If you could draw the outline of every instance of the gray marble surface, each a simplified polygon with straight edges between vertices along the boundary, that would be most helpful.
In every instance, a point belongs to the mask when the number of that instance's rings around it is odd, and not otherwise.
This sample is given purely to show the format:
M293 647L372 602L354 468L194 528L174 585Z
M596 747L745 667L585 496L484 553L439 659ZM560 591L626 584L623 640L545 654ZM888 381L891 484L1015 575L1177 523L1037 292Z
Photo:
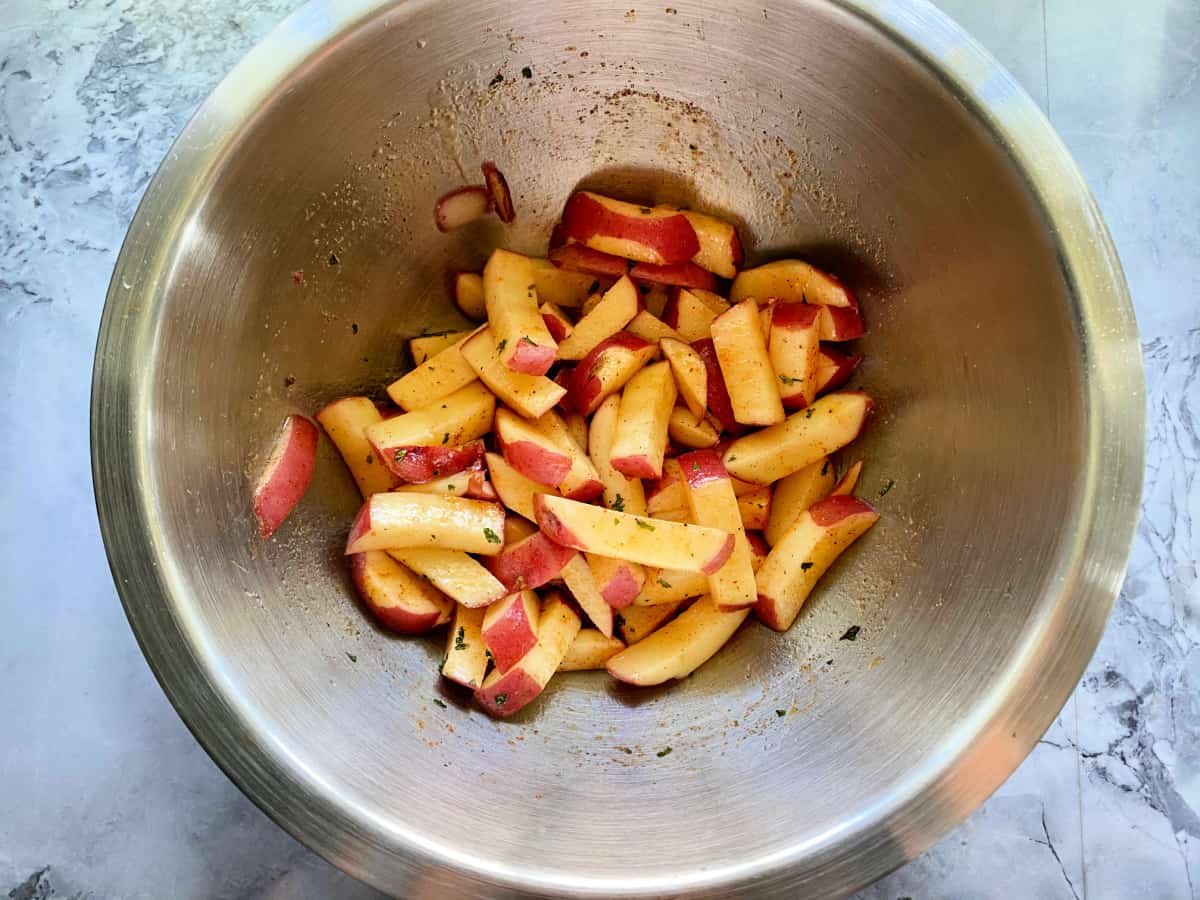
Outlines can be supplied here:
M0 421L8 423L0 439L0 710L0 898L352 898L377 896L308 853L255 809L211 763L167 704L138 650L117 601L102 550L91 497L87 428L91 356L106 285L124 230L154 169L192 109L246 50L294 5L296 0L0 0ZM1125 586L1096 657L1060 717L1018 772L960 828L912 864L861 893L863 898L1196 898L1200 896L1200 589L1197 578L1200 430L1200 0L943 0L941 5L984 42L1043 105L1086 173L1115 235L1133 290L1148 377L1149 446L1144 509Z

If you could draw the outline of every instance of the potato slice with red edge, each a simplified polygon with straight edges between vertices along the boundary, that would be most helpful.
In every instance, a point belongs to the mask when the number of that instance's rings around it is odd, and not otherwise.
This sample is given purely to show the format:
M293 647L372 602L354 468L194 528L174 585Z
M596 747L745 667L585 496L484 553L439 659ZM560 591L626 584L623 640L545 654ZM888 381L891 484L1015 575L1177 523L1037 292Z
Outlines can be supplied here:
M771 322L769 338L769 354L771 365L779 380L779 390L785 409L802 409L814 400L817 392L817 373L820 349L819 332L819 320L820 307L799 303L776 303L771 306Z
M774 547L757 574L758 599L755 608L756 614L765 625L778 631L785 631L791 626L816 583L843 551L875 524L880 517L867 502L853 496L833 495L817 502L800 516Z
M786 302L797 302L835 307L856 308L858 303L851 291L836 277L798 259L783 259L740 271L731 286L730 301L735 304L752 297L765 304L770 299Z
M608 396L618 391L644 367L657 353L657 346L626 332L622 331L601 342L576 366L570 377L570 397L573 408L584 415L591 415Z
M569 647L557 670L559 672L592 670L603 669L608 659L625 648L624 642L618 638L601 634L597 629L581 628Z
M758 484L770 484L812 463L850 443L861 433L874 403L865 393L855 391L830 394L817 400L804 410L794 413L783 422L737 439L730 444L724 455L725 467L736 477Z
M751 490L736 497L743 527L748 530L761 530L766 528L768 524L772 502L772 491L770 486L764 485L753 485Z
M563 566L560 574L563 582L592 624L604 635L611 636L613 631L614 617L612 608L601 595L590 566L582 554L576 554Z
M434 209L435 224L439 231L445 233L456 229L479 219L491 211L492 203L491 197L486 187L478 185L471 185L457 188L444 194L436 201Z
M676 330L684 340L690 343L709 338L711 326L716 317L722 313L723 309L715 309L709 304L703 301L697 293L689 290L680 289L672 293L671 297L663 312L662 319L670 327Z
M496 398L479 382L475 381L429 406L384 419L367 428L367 437L379 456L390 469L405 478L396 468L404 459L396 457L398 451L420 446L446 448L455 448L482 437L492 430Z
M369 551L351 555L349 559L352 580L361 600L379 624L395 632L403 634L423 634L450 620L455 603L431 585L383 552Z
M489 327L494 335L501 362L511 371L527 375L544 375L556 359L557 345L541 317L532 264L528 257L498 248L492 254L485 267L483 276L484 292Z
M707 410L707 370L703 359L697 351L687 344L670 338L662 338L659 343L664 356L670 364L681 397L691 412L695 421L701 420Z
M763 534L767 543L773 547L804 511L813 504L831 493L836 481L833 464L828 457L823 457L774 483L770 515Z
M860 311L857 307L849 308L826 306L821 308L819 320L820 336L823 341L841 342L856 339L863 336L866 331L865 324Z
M537 596L532 590L524 590L510 595L488 607L483 620L482 630L483 639L499 672L507 671L536 645L540 608Z
M670 339L682 342L683 336L647 310L642 310L627 324L625 331L652 343L658 343L665 339Z
M388 554L422 577L459 604L474 608L485 606L502 598L508 591L500 581L480 563L465 552L434 547L410 547L410 548L387 550Z
M564 414L562 418L572 439L584 453L588 453L589 441L589 423L586 417L577 412L571 411Z
M433 547L491 556L500 552L504 529L505 509L498 503L442 495L391 492L372 495L365 501L351 528L345 552L351 554L372 550L404 549L414 547Z
M750 549L742 522L738 501L728 474L718 454L711 450L698 450L679 457L692 518L699 524L732 533L735 542L732 553L720 569L708 576L713 601L723 611L746 609L755 604L756 594Z
M852 494L856 486L860 476L863 464L862 460L858 460L848 467L846 471L831 491L829 492L834 495L847 495Z
M382 462L366 435L367 428L383 420L373 401L365 397L353 396L339 399L327 405L316 414L316 419L338 449L364 497L391 489L397 484L397 478Z
M577 191L567 200L562 217L563 232L566 238L598 251L657 265L687 262L701 250L694 227L680 211L665 207L650 207L624 202L586 191Z
M622 330L639 312L639 297L637 289L629 278L624 276L603 294L601 300L576 323L569 337L565 338L558 347L558 358L565 360L581 360L604 340Z
M708 577L702 573L666 569L648 570L646 581L641 592L635 600L636 606L652 606L677 603L708 593L709 589Z
M536 521L544 533L554 541L577 549L660 568L680 569L710 574L720 568L733 550L734 536L718 529L635 516L541 493L534 498Z
M692 259L693 263L724 278L730 279L734 278L744 259L743 250L736 228L732 224L715 217L700 213L684 210L683 214L692 225L701 248Z
M487 650L482 637L482 625L485 613L484 608L472 608L457 604L447 637L447 643L441 671L442 676L465 687L476 688L481 685L488 667Z
M415 365L419 365L446 348L459 343L471 334L473 330L463 330L461 331L450 331L420 335L409 339L409 348Z
M697 421L691 412L685 407L677 406L671 412L668 425L668 433L671 440L685 447L693 449L704 449L713 447L720 441L720 434L704 417Z
M429 446L389 447L385 459L389 470L408 483L421 484L449 475L456 475L479 465L482 461L485 450L482 440L474 440L460 446Z
M540 493L553 492L553 490L530 479L520 473L498 454L488 452L485 457L493 486L502 504L524 518L531 520L535 517L533 501L534 496Z
M686 600L678 600L674 602L654 605L632 605L621 612L619 618L621 638L630 646L646 638L667 621L685 604Z
M451 274L451 291L454 304L465 317L475 322L481 322L486 320L487 314L484 296L482 275L475 273L459 271Z
M606 507L640 516L647 515L644 487L640 479L627 477L611 465L611 449L615 439L621 398L617 395L611 395L603 402L593 415L589 428L589 453L603 487L603 501Z
M750 299L733 307L712 322L711 336L736 421L742 424L764 426L783 422L785 415L780 395L780 383L772 367L756 303Z
M478 376L462 356L460 343L447 348L430 358L387 386L388 396L401 408L409 411L434 404L475 381Z
M551 263L565 271L583 274L597 278L609 278L614 280L627 274L630 264L625 258L595 250L580 244L571 244L551 249L548 255Z
M645 568L639 565L625 560L614 559L596 554L586 554L586 558L593 575L598 591L608 605L616 610L620 610L631 604L640 592L645 581Z
M537 418L555 406L566 393L565 389L543 375L527 375L510 370L501 361L498 346L490 327L485 327L476 331L462 344L461 352L488 390L507 405L526 417Z
M534 427L552 441L556 447L567 454L570 460L570 466L557 487L559 493L572 499L590 501L601 495L603 487L596 469L585 450L586 440L583 445L576 441L566 421L553 410L533 422Z
M715 277L709 272L691 262L679 263L668 265L656 265L638 262L629 270L629 277L642 284L647 283L711 291L715 291L718 285Z
M735 435L746 433L747 428L735 419L732 405L719 362L713 341L709 338L693 342L692 347L700 356L705 364L707 375L706 395L709 412L719 421L723 430Z
M650 486L647 496L647 513L651 516L658 517L662 511L686 507L687 503L686 489L684 485L681 469L677 458L664 460L663 475Z
M661 684L669 680L687 677L709 659L728 642L749 614L749 609L726 612L719 609L711 596L705 595L698 600L676 618L633 646L612 657L605 667L615 679L629 684L645 686Z
M540 587L560 575L564 566L576 555L576 551L553 542L538 530L532 534L512 543L506 542L502 552L488 560L487 565L491 572L507 591L531 590Z
M543 605L539 617L537 641L533 648L504 673L495 668L475 694L475 698L484 710L497 717L509 716L527 705L540 694L562 661L581 627L580 617L559 594L551 594Z
M515 221L515 211L510 190L504 176L494 162L486 161L482 163L481 168L490 197L492 207L501 221L507 224Z
M753 570L757 573L769 555L771 549L767 543L761 532L753 531L747 531L748 542L751 549Z
M260 537L269 539L291 512L308 488L314 469L319 436L316 426L305 417L293 414L286 418L277 436L266 464L253 492L253 509L259 525Z
M572 463L570 455L532 421L520 417L508 410L502 408L497 411L495 418L495 431L498 442L505 459L513 468L529 479L550 487L557 487L570 471Z
M539 300L556 306L577 309L590 294L607 289L611 282L607 278L599 280L594 276L586 273L574 272L560 268L548 259L531 258L530 262L534 273L534 280Z
M657 478L661 476L667 443L670 414L675 404L677 389L669 363L664 361L647 366L636 374L628 383L622 392L615 439L609 455L613 467L631 478Z
M498 496L490 482L487 471L480 465L474 465L459 472L422 483L402 484L391 489L398 492L411 492L460 496L483 500L497 500Z
M551 303L543 302L539 309L544 323L554 340L560 343L570 337L574 330L574 325L562 309Z
M820 394L836 390L844 385L850 378L862 360L862 355L848 355L837 349L823 344L820 348L816 377L816 394Z

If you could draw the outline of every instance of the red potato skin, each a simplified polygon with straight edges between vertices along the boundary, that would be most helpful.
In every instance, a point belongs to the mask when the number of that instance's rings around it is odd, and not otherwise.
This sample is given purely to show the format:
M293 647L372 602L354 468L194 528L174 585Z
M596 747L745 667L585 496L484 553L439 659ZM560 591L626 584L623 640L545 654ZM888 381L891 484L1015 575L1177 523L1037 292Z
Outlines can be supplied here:
M733 551L735 544L735 536L730 533L721 551L702 568L702 573L706 575L711 575L718 571L725 563Z
M821 527L829 527L851 516L863 513L875 513L874 508L866 501L852 495L837 494L826 497L813 504L808 510L814 522Z
M461 446L423 446L376 448L379 457L390 471L406 482L414 484L425 483L434 479L458 473L475 466L481 466L485 452L484 441L475 440Z
M557 371L552 380L567 391L556 405L564 413L578 412L575 407L572 392L573 376L577 367L563 366Z
M498 217L503 222L507 224L515 221L515 211L510 190L504 176L493 161L485 161L481 168L490 196L492 205Z
M457 188L442 195L435 203L434 212L435 225L441 233L447 233L457 227L449 221L446 214L450 206L455 203L462 197L469 195L478 199L481 205L480 217L487 214L493 204L489 191L485 186L471 185Z
M571 459L564 454L551 453L545 447L529 441L501 442L502 454L507 462L515 469L527 478L550 487L556 487L571 469Z
M585 244L591 238L598 235L627 239L651 248L658 253L666 264L685 263L700 251L699 241L691 224L683 214L649 219L623 215L608 208L594 198L583 192L575 192L567 201L562 216L563 232L568 238Z
M599 276L610 277L616 279L626 274L629 267L628 261L623 258L592 249L581 244L568 244L551 249L547 257L559 268Z
M507 672L488 689L480 688L474 694L476 700L487 713L495 717L504 718L517 712L538 696L542 690L542 686L519 667ZM501 695L505 698L502 705L498 705L496 701Z
M731 244L731 259L735 268L741 268L745 259L743 246L739 236L736 226L732 231Z
M532 375L544 375L550 368L556 359L556 347L534 344L519 340L514 350L506 362L506 366L512 371Z
M537 627L526 617L524 604L518 598L509 604L504 613L483 631L484 642L492 654L493 660L498 669L503 672L509 669L537 643ZM501 603L507 602L508 598L504 598Z
M858 307L837 307L828 306L821 307L823 319L821 329L821 339L840 342L856 339L863 336L866 332L865 323Z
M620 610L630 605L640 592L642 586L628 566L622 566L616 570L616 574L605 584L600 587L600 593L607 604L615 610Z
M711 481L730 479L720 454L710 449L692 451L677 458L685 479L690 486L697 488Z
M755 557L764 558L770 554L770 547L767 543L762 533L758 531L747 531L746 534L752 553Z
M564 492L560 491L565 498L584 502L592 502L601 496L604 490L604 486L602 482L594 479L590 479L582 484L571 492Z
M862 355L848 355L835 348L822 345L818 365L818 374L817 395L827 393L843 386L850 378L862 360Z
M464 495L470 498L492 501L498 501L498 496L489 478L486 470L481 462L479 468L471 472L468 479L468 485Z
M772 305L771 320L771 326L783 329L801 329L811 327L817 320L821 312L822 307L799 302L779 302Z
M622 348L637 352L653 346L650 342L624 331L620 331L598 344L574 369L571 374L568 392L574 410L586 416L593 413L608 395L604 391L604 386L600 379L593 374L596 366L602 355L611 348Z
M558 576L562 569L576 553L574 549L566 547L551 540L541 532L537 532L510 547L506 547L500 554L485 561L485 567L511 592L536 589Z
M313 474L319 437L317 426L307 418L292 414L286 419L270 455L269 470L264 473L254 491L253 506L259 525L260 536L267 540L285 520L307 490Z
M630 478L657 479L661 474L656 470L647 457L643 455L616 457L611 458L611 466L622 474Z
M585 546L583 542L565 525L559 517L546 507L541 494L534 496L534 510L538 526L549 539L564 546L571 547Z
M723 430L735 435L745 434L748 428L735 420L731 402L717 356L711 337L692 343L693 349L699 354L704 362L707 373L707 398L709 410L719 421Z
M628 273L634 281L641 283L653 283L712 291L716 291L718 283L715 275L690 262L684 262L671 265L656 265L645 263L636 263Z
M352 580L361 600L379 624L395 633L407 635L417 635L427 633L439 624L440 616L439 612L417 613L400 606L385 607L375 604L368 592L365 579L367 553L360 553L349 556Z
M353 522L348 535L346 545L348 554L351 546L371 529L370 498L367 498L362 505ZM363 556L363 554L352 554L356 556Z
M567 336L567 329L564 323L555 316L543 313L542 317L545 324L553 339L557 342L563 341Z

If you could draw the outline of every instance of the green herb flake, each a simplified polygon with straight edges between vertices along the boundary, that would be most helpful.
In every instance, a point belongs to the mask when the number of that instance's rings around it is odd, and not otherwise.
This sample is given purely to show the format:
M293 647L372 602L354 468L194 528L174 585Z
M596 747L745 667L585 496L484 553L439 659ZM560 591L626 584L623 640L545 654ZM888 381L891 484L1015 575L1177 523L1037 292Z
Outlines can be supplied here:
M442 441L442 445L446 445L448 443L449 437L449 432L445 432Z
M635 519L637 527L647 530L652 532L656 530L654 526L647 522L641 519Z
M346 653L347 658L353 663L357 663L357 656L351 653L347 652Z
M508 698L506 693L502 693L495 696L495 705L499 707L503 706L506 702Z
M536 342L530 337L530 336L526 335L521 338L522 342L531 346L537 346Z
M811 406L805 410L805 418L807 419L812 417L814 410Z
M456 487L453 483L449 483L446 487L447 492L452 493L456 492Z
M497 344L497 352L502 353L505 349L507 345L507 338L500 340Z
M692 472L696 472L700 471L700 466L698 462L693 462L692 467Z
M784 375L779 375L779 381L785 385L792 385L797 383L801 380L792 376Z
M786 710L782 709L776 709L775 712L776 716L781 718L786 716Z
M620 524L620 519L615 517L614 518L614 525L619 526Z
M660 586L665 589L671 589L671 584L662 578L658 578L656 583Z
M658 758L662 758L667 756L672 753L672 748L669 746L655 753Z
M625 503L623 497L618 493L615 497L611 505L611 507L614 511L623 512Z
M724 461L728 463L736 461L737 457L735 456L730 456Z
M807 571L813 567L813 563L810 561L802 562L800 567L802 571Z
M879 494L879 497L883 497L891 490L895 483L894 479L889 479L885 486L882 489Z
M465 629L461 625L457 630L455 637L454 648L456 650L466 650L469 646L465 641Z
M434 698L433 701L434 704L443 709L447 709L447 705L439 698Z
M406 456L409 450L405 449L400 449L395 452L394 457L395 462L401 462Z
M496 533L496 532L489 527L485 527L483 530L484 536L488 543L498 544L501 543L501 539Z
M844 641L856 641L860 631L860 626L854 625L847 629L847 631L838 639Z

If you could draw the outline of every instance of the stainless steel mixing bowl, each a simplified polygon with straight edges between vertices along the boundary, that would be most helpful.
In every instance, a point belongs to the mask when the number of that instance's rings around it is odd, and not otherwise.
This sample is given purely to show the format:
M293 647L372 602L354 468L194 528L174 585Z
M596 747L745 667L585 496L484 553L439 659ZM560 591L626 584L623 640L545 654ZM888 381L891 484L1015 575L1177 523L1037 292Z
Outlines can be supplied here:
M283 827L348 872L403 897L508 896L512 894L830 896L854 889L917 854L975 808L1019 763L1059 710L1093 652L1123 572L1141 485L1144 395L1135 327L1116 253L1082 179L1035 105L981 48L932 8L915 0L674 0L675 6L572 0L542 3L327 0L295 12L218 87L183 133L148 190L118 261L99 340L93 402L95 481L104 536L127 613L149 661L185 721L226 772ZM447 266L478 266L496 243L540 252L562 200L580 181L629 196L685 203L738 218L754 260L794 252L834 270L860 292L870 325L859 383L878 398L880 412L857 452L868 460L863 490L884 519L836 568L797 626L783 638L753 623L693 678L664 690L622 690L598 673L559 678L531 712L496 723L438 686L439 640L397 639L375 629L355 603L340 552L357 499L351 479L326 443L311 492L275 539L260 543L251 520L250 481L283 415L392 378L403 363L404 336L457 323L441 284ZM477 174L483 158L499 162L516 193L518 224L481 223L444 236L431 226L434 198Z

